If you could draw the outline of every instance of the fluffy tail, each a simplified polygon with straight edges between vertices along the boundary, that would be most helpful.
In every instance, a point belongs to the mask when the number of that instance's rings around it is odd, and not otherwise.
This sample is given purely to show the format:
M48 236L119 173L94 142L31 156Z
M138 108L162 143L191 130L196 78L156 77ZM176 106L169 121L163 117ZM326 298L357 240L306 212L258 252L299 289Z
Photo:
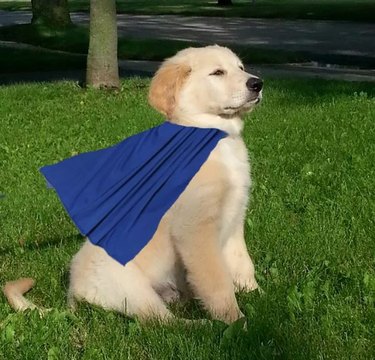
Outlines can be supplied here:
M3 291L11 307L17 311L23 311L27 309L33 309L38 308L33 303L26 299L23 295L31 289L34 285L35 281L31 278L21 278L12 282L7 282L3 288Z

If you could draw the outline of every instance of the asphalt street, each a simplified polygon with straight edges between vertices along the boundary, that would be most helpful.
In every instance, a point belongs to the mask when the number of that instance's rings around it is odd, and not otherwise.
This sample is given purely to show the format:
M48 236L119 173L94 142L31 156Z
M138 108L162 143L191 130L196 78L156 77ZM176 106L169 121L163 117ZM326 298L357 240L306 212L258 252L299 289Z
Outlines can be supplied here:
M295 51L308 51L316 53L367 56L375 56L375 24L338 21L297 20L234 18L202 17L187 17L167 15L151 16L118 14L118 28L121 35L137 38L150 38L192 41L198 41L205 44L238 44L263 48L280 49ZM26 11L9 12L0 10L0 25L6 25L28 23L31 19L31 13ZM72 18L75 23L88 24L88 13L71 13Z

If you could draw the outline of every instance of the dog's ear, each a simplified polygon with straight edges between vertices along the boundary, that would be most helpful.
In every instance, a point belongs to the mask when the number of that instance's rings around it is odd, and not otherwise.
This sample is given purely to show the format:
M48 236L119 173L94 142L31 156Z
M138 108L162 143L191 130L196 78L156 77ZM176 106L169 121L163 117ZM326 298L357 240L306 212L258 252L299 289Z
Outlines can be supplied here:
M149 93L149 103L157 110L169 118L172 116L176 103L177 96L184 82L191 70L189 66L185 64L179 64L167 62L162 65L156 73L151 82Z

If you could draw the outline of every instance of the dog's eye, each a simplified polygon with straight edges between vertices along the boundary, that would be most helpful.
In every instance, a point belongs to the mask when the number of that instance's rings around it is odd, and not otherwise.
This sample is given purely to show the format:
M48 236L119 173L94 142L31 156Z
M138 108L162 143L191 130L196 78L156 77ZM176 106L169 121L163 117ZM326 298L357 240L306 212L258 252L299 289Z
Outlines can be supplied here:
M212 75L217 76L221 76L225 74L224 70L218 69L216 70L209 75Z
M239 66L240 70L244 71L244 66L241 65Z

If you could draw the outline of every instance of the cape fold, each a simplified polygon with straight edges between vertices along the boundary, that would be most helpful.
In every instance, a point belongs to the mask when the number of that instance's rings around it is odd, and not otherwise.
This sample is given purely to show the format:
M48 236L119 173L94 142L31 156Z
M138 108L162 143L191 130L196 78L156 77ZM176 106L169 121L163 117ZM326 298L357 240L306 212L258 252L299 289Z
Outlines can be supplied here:
M188 127L166 122L158 126L130 137L111 147L77 155L53 165L45 166L40 169L49 184L54 188L68 213L82 234L86 236L92 243L101 247L113 258L124 265L136 256L153 236L162 217L177 199L206 160L221 138L228 136L225 132L215 129Z

